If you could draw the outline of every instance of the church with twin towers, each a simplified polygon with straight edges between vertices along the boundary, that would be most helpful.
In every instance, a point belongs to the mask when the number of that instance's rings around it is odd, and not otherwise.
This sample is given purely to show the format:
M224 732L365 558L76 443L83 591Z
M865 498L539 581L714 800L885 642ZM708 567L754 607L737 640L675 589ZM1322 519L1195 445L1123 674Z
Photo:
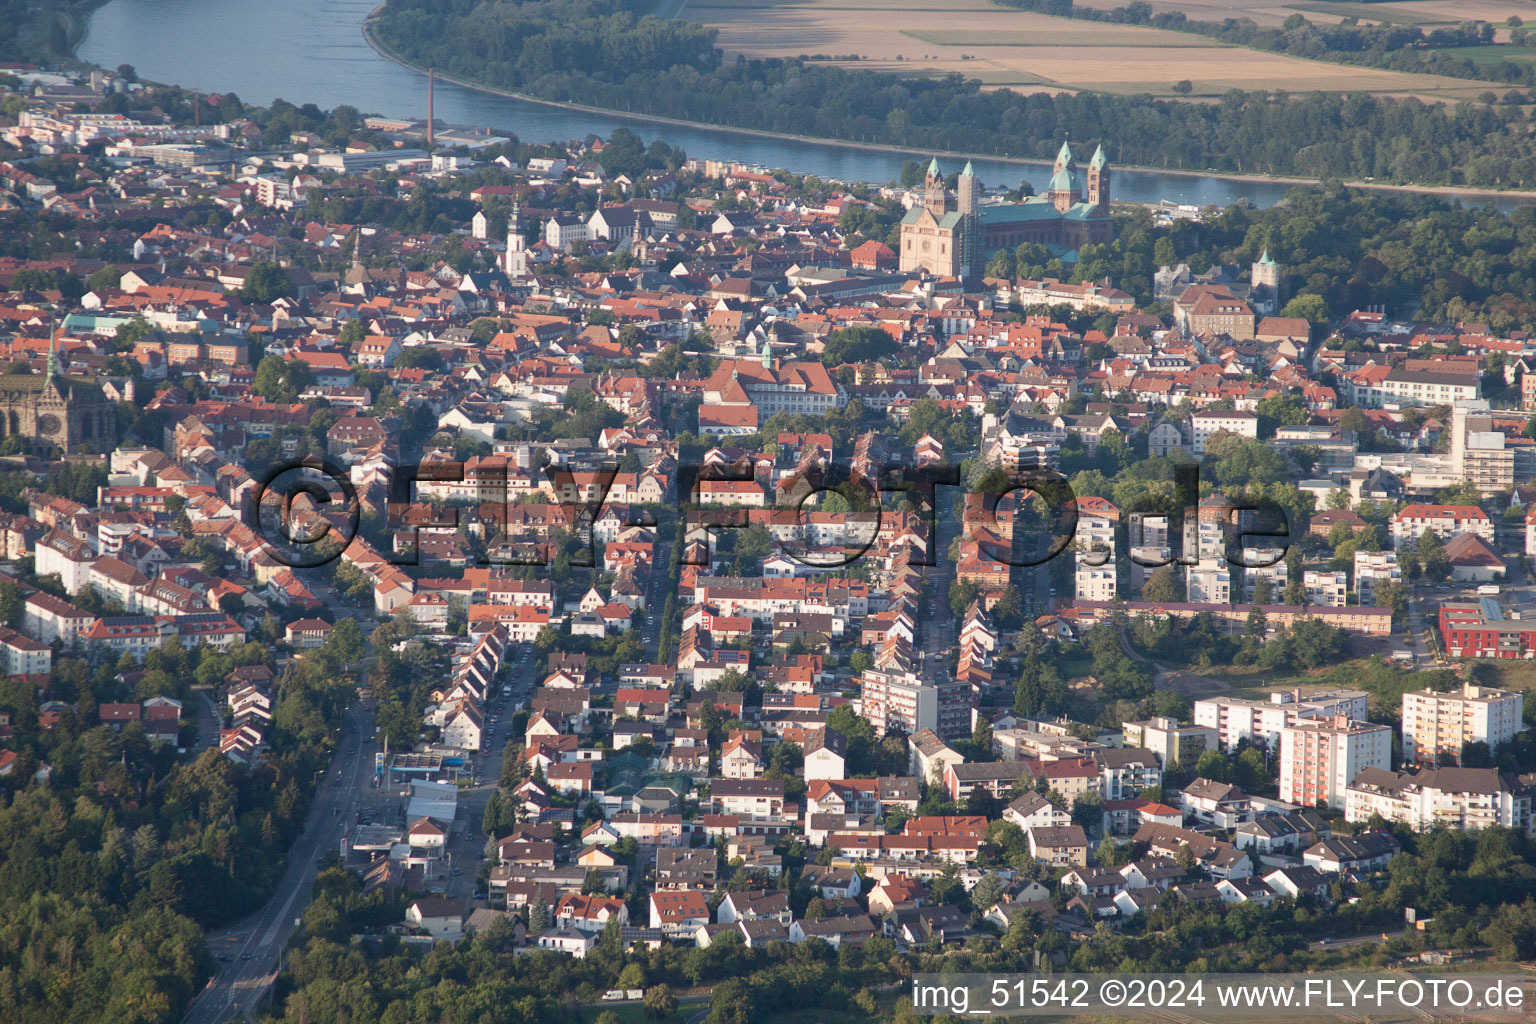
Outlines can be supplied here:
M1046 246L1056 255L1070 258L1081 245L1105 243L1113 239L1114 227L1110 213L1111 173L1102 145L1097 148L1085 172L1079 170L1068 143L1063 143L1053 167L1053 173L1045 193L1014 203L981 205L981 185L969 161L959 176L955 193L948 191L936 158L928 165L922 202L904 215L900 230L899 270L903 272L925 271L936 276L979 279L989 258L1000 249L1011 251L1027 242Z

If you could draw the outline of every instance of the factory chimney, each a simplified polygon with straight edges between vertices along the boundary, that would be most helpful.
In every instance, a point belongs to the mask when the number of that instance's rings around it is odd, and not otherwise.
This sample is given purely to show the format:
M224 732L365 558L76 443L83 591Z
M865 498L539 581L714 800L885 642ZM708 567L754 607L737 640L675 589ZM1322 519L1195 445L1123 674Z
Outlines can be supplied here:
M435 68L429 68L428 75L428 114L426 132L426 144L429 149L433 146L434 106Z

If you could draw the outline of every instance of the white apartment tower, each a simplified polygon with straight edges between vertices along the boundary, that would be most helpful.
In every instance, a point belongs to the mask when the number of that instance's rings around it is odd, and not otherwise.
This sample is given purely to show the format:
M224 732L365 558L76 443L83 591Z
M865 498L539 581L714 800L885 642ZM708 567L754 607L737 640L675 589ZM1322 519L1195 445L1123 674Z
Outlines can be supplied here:
M1389 770L1391 766L1391 729L1386 726L1357 721L1341 715L1327 720L1300 721L1281 730L1279 794L1282 801L1308 806L1325 806L1343 809L1346 805L1348 785L1363 771L1369 769Z
M1523 697L1521 693L1468 684L1459 692L1440 693L1429 690L1404 693L1402 707L1402 738L1404 763L1429 766L1459 763L1464 744L1483 741L1492 749L1514 737L1523 727Z
M1274 751L1284 728L1297 722L1342 716L1363 720L1368 716L1368 693L1358 690L1338 690L1317 692L1303 697L1299 690L1272 692L1267 700L1232 697L1214 697L1195 701L1191 717L1196 725L1215 729L1221 749L1233 752L1244 738L1251 743L1262 744Z

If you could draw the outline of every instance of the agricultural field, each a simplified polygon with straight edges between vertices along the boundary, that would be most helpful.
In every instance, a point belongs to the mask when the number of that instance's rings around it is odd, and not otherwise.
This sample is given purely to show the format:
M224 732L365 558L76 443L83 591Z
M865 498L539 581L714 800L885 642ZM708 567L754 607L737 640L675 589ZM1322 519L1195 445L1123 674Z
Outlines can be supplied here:
M1247 18L1262 26L1277 26L1293 13L1302 13L1316 24L1336 22L1345 17L1357 17L1363 22L1418 26L1452 25L1464 20L1484 20L1500 26L1513 14L1528 20L1536 19L1536 7L1527 0L1393 0L1387 3L1363 2L1356 0L1146 0L1155 13L1180 11L1192 20L1219 22L1228 18ZM1075 0L1077 6L1107 9L1125 6L1127 0Z
M1190 98L1215 99L1230 89L1347 90L1438 99L1472 99L1488 89L1487 83L1334 64L1229 46L1196 35L1135 26L1086 22L1005 8L982 0L785 0L763 4L758 0L685 0L679 15L717 28L722 50L754 57L822 57L847 66L919 76L940 76L957 72L987 87L1046 92L1081 90L1176 97L1175 83L1191 82ZM1192 3L1170 3L1197 17L1215 16L1216 6L1198 15ZM1252 8L1280 10L1278 5L1254 1ZM1223 17L1237 13L1228 6Z
M1536 59L1536 46L1515 46L1504 44L1447 48L1427 52L1437 52L1449 57L1470 60L1478 64L1497 64L1505 61L1528 62ZM1490 83L1491 88L1497 88L1497 85Z

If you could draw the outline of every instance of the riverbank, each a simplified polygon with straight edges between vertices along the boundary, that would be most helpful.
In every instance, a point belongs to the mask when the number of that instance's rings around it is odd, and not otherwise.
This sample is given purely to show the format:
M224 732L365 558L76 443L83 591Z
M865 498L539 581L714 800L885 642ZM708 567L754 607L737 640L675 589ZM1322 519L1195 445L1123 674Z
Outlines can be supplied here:
M895 145L846 140L689 120L550 99L493 86L437 71L437 79L484 95L495 96L544 107L690 129L704 129L746 137L814 145L829 145L860 151L925 159L933 156L963 160L975 157L1022 167L1051 167L1048 159L1020 157L1002 154L909 148ZM1524 200L1536 202L1536 191L1452 186L1388 183L1349 179L1341 184L1354 188L1416 193L1460 200ZM1126 164L1115 164L1119 170L1188 178L1285 186L1319 185L1319 178L1237 173ZM388 49L372 31L382 4L372 10L362 23L362 36L371 49L386 60L424 77L428 70Z
M67 66L78 61L76 53L86 37L90 15L110 0L56 0L51 3L36 3L28 8L27 24L17 30L15 57L24 62L45 65L53 63Z

